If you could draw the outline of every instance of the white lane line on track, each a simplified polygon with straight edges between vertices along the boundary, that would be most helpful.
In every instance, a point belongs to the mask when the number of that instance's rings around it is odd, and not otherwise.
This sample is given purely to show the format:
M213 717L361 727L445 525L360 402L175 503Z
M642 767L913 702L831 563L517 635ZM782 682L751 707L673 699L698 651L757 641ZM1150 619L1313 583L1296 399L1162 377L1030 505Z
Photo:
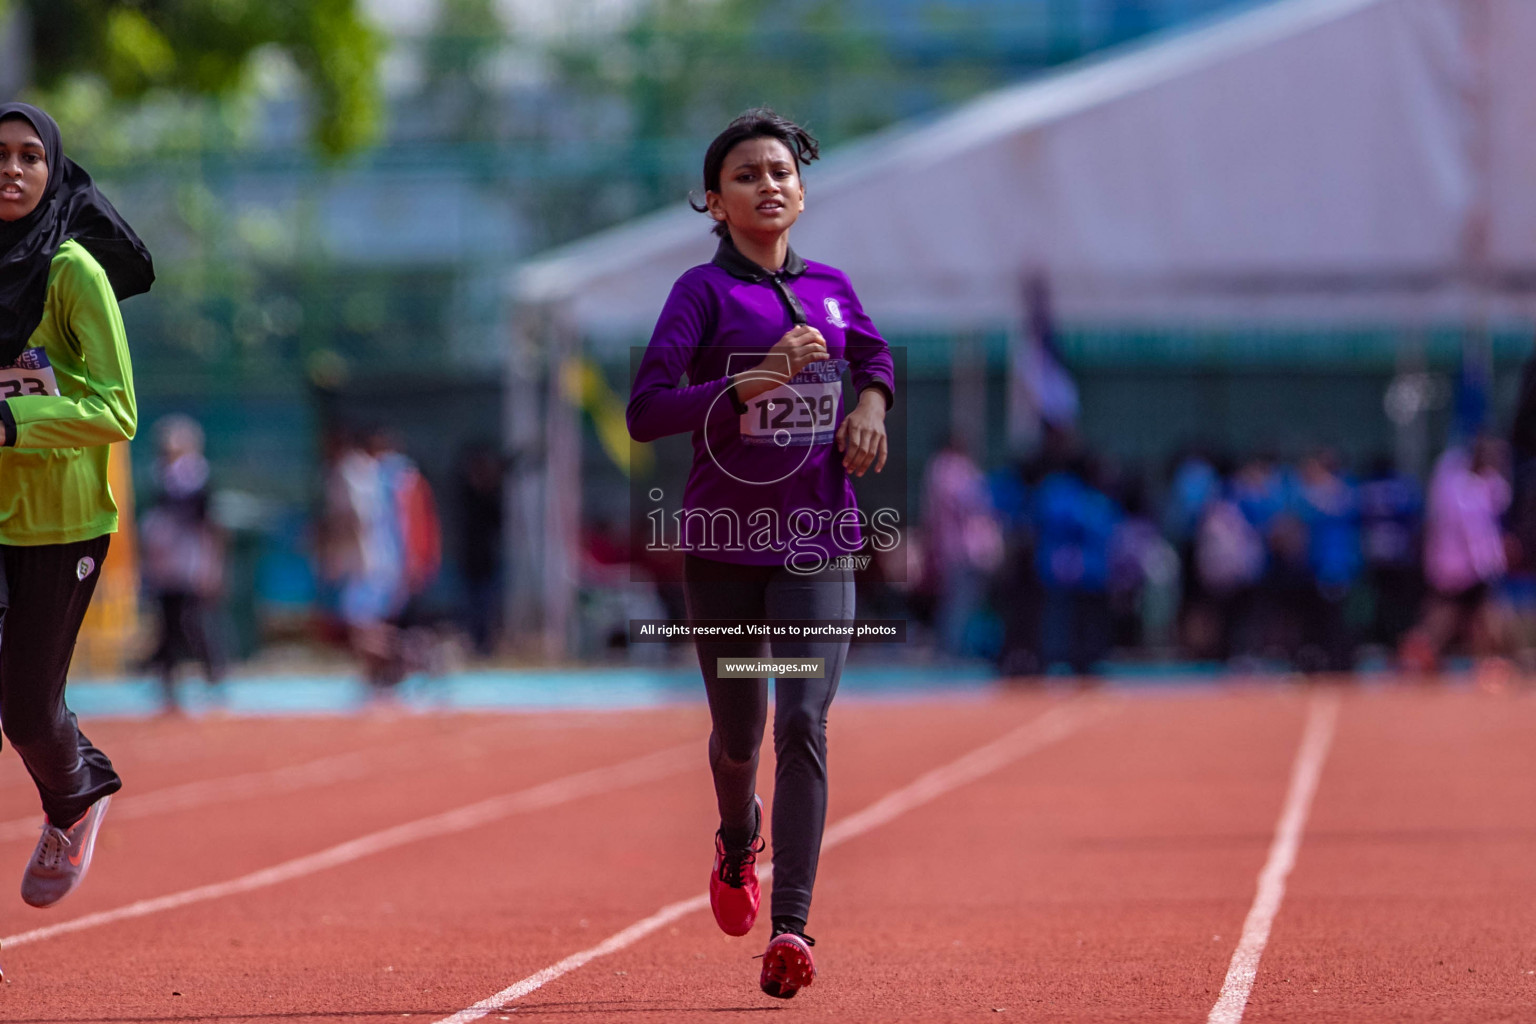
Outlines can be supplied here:
M838 821L824 831L823 851L869 832L942 795L985 776L1076 731L1104 709L1099 705L1089 706L1076 702L1055 708L957 760L926 773L908 785L894 791L864 809ZM709 905L708 892L664 906L652 915L625 928L596 945L573 954L434 1024L467 1024L506 1009L510 1003L599 958L618 952L674 921ZM772 876L770 865L758 868L760 881Z
M460 733L405 740L383 748L375 747L320 758L297 765L190 782L143 793L124 793L114 796L110 821L116 823L237 800L276 796L363 778L383 772L398 773L403 769L422 764L440 765L446 760L473 749L471 743L497 731L495 727L466 730ZM36 839L43 821L40 811L26 817L0 823L0 842ZM446 755L439 750L429 754L421 748L428 745L439 746L439 740L449 739L454 749Z
M110 821L116 822L209 805L216 802L290 793L301 790L364 777L376 770L375 763L381 760L377 751L363 751L322 758L306 763L268 771L252 772L220 778L199 780L149 792L114 797ZM42 823L42 816L40 812L31 816L0 823L0 842L36 838Z
M1307 721L1291 773L1290 784L1267 859L1259 876L1256 895L1246 919L1218 999L1208 1017L1208 1024L1238 1024L1242 1019L1273 924L1284 897L1287 878L1294 865L1311 806L1336 729L1339 705L1338 694L1319 692L1309 703Z
M520 791L491 798L464 807L383 830L231 880L140 901L111 910L94 913L0 939L0 948L8 948L269 887L412 843L466 831L518 814L546 809L581 798L650 782L680 773L698 762L697 744L690 743L608 766L573 774Z

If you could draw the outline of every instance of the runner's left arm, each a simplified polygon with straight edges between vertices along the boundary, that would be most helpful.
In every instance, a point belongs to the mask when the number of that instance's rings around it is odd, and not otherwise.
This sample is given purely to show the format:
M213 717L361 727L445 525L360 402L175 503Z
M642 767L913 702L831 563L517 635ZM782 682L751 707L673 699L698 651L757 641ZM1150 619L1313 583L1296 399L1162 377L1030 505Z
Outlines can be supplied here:
M889 346L864 310L854 290L844 277L848 299L848 326L845 331L845 355L850 365L855 392L861 399L865 391L872 388L881 392L885 399L887 411L894 405L894 365Z
M838 427L836 439L845 472L861 478L872 467L877 473L883 470L888 455L888 440L884 423L885 415L894 403L894 366L889 347L865 312L855 292L843 277L848 301L848 323L845 329L845 355L851 368L857 403Z
M131 439L136 432L137 413L126 334L119 307L105 272L93 260L87 263L71 262L51 285L59 293L49 298L64 321L66 338L77 348L83 365L83 394L59 395L21 395L1 403L9 443L16 448L49 449L93 447Z

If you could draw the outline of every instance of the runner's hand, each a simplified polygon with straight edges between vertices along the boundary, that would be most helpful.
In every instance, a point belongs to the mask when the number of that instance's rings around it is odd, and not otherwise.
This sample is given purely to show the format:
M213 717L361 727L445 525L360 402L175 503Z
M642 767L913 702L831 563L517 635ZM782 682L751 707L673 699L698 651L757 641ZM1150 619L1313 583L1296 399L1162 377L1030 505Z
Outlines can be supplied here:
M780 384L786 383L810 363L829 359L826 342L820 331L807 325L799 325L785 333L765 355L762 361L750 370L737 376L736 390L739 397L745 401L771 390Z
M870 388L861 393L859 406L843 420L836 433L836 442L843 455L843 466L845 471L861 478L872 465L876 473L881 472L886 461L888 448L885 424L886 403L884 395L878 389Z
M809 363L828 359L828 350L824 337L816 328L800 324L784 334L769 351L755 370L776 375L783 373L787 362L789 378L797 374Z

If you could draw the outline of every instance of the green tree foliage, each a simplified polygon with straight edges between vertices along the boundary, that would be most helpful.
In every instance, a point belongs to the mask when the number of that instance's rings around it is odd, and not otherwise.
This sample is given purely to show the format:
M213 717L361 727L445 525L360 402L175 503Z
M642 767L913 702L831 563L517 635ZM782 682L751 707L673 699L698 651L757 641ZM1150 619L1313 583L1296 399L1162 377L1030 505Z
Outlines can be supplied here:
M380 119L380 91L376 72L383 43L365 21L356 0L95 0L21 0L29 15L35 84L47 95L64 95L87 79L103 84L113 99L134 102L165 95L230 99L248 83L254 53L270 47L282 51L301 74L312 98L311 138L322 152L334 156L356 150L376 138Z

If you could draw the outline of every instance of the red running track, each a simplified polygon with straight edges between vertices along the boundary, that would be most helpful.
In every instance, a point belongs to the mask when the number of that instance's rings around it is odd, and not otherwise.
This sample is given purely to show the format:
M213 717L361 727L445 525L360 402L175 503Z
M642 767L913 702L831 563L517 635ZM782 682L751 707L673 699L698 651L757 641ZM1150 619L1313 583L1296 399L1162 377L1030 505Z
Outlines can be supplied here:
M841 838L824 852L812 924L821 979L791 1003L768 999L755 986L766 921L747 939L725 938L699 908L523 993L485 1020L724 1021L782 1013L801 1021L1206 1021L1216 1005L1274 839L1308 716L1338 695L1338 715L1289 876L1240 1018L1245 1021L1528 1021L1536 1018L1536 697L1401 687L1315 690L1277 685L1069 696L1031 692L904 704L841 702L832 712L832 821ZM0 907L7 984L0 991L0 1020L16 1022L302 1022L443 1020L704 891L713 828L701 706L631 712L333 719L94 721L87 728L129 781L105 826L90 880L52 911L27 909L8 881ZM36 805L18 762L0 759L0 859L18 877L35 835L12 826ZM85 928L39 935L36 929L74 921Z

